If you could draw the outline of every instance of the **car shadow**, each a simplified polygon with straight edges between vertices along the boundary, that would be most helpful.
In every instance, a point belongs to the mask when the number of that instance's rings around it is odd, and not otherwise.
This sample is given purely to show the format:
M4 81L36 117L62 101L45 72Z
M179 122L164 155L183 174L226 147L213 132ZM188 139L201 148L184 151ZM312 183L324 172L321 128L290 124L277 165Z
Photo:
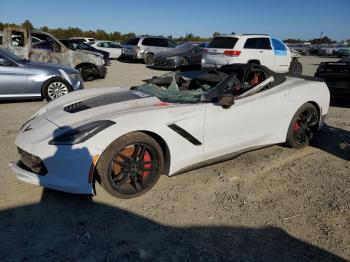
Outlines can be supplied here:
M346 261L340 257L292 236L282 229L275 227L254 228L222 226L202 226L178 227L163 225L147 218L122 209L99 203L93 202L91 196L75 195L44 189L39 203L0 211L0 253L3 261L171 261L337 261Z
M345 160L350 160L350 133L349 131L331 126L325 124L320 130L317 135L313 141L311 145L328 153L338 157Z
M333 99L331 98L330 102L330 106L335 107L350 108L350 98L346 99L341 99L343 100L337 99Z
M133 64L141 63L143 62L136 59L133 59L124 57L120 57L116 59L118 61L122 63L126 63Z

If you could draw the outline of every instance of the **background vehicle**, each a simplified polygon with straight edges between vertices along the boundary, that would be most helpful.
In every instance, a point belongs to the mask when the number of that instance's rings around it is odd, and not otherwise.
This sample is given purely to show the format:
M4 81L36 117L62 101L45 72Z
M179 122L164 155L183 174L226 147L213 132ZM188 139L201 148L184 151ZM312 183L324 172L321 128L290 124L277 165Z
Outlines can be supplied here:
M5 50L0 48L0 99L12 99L35 98L44 98L49 101L65 94L69 92L83 88L83 81L78 70L63 66L54 64L32 62L22 58L20 58Z
M84 80L91 80L95 78L104 78L107 72L104 59L101 55L84 52L78 50L74 51L70 50L54 37L48 33L36 30L28 30L13 28L5 28L3 31L3 40L0 47L4 48L22 58L33 61L59 64L78 69L81 73ZM16 45L14 45L12 39L14 37L18 38ZM40 39L42 41L33 42L32 38Z
M310 45L296 44L290 44L288 45L287 45L290 50L292 50L296 51L302 55L306 55L306 56L310 54L310 50L311 46Z
M200 67L204 47L205 43L198 43L188 42L177 46L173 49L166 51L158 53L155 57L154 62L151 66L152 68L167 69L174 69L178 68L191 67L191 68L196 66Z
M323 47L319 49L318 50L318 55L323 56L321 55L326 55L331 56L336 55L338 48L336 47Z
M340 57L345 57L350 56L350 47L342 47L344 48L339 48L337 52L337 56Z
M315 77L323 78L327 85L330 91L331 97L335 99L339 99L341 100L346 99L350 99L350 57L345 57L347 58L343 58L337 62L322 62L319 66L315 74Z
M230 35L222 35L214 37L205 51L203 55L202 64L202 68L220 67L227 64L244 63L251 63L260 64L265 66L276 72L282 73L291 72L298 74L302 74L302 65L298 60L298 56L293 54L283 42L267 35L256 35L250 34L236 35L232 34Z
M116 197L129 198L138 196L148 191L157 181L161 174L174 175L199 166L225 160L250 149L283 142L294 148L301 148L307 146L325 119L329 105L329 91L324 81L311 81L304 78L287 77L273 72L264 66L252 64L222 66L219 70L169 73L161 77L152 78L152 85L147 83L130 89L121 87L98 89L93 88L79 92L72 93L48 104L24 124L16 140L21 158L20 162L10 164L18 178L27 182L67 192L93 194L94 190L93 181L99 181L103 188ZM258 75L259 81L254 84L250 81ZM238 94L238 87L242 88ZM29 126L32 130L26 131Z
M68 39L66 40L60 40L63 44L71 50L75 51L76 50L83 50L91 52L93 52L101 54L105 60L106 64L110 62L109 61L110 53L99 49L97 49L90 45L85 43L78 40L72 39Z
M176 47L178 45L172 40L164 37L156 36L140 36L131 38L126 41L124 47L122 51L122 57L125 58L143 60L146 65L152 65L155 57L158 53L170 50Z
M95 41L95 42L91 44L91 46L97 49L105 51L110 53L110 58L114 59L119 58L120 54L121 56L123 46L120 44L116 42L108 41Z
M72 37L69 39L74 39L74 40L86 43L90 43L96 41L94 38L82 37Z

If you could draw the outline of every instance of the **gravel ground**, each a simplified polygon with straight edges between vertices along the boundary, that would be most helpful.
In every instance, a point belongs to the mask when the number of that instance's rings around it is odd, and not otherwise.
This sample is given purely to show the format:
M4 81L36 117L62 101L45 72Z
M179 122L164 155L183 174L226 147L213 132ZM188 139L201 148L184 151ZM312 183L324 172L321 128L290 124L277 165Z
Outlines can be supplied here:
M97 185L97 196L93 197L67 194L45 189L18 181L8 168L8 162L18 159L14 141L21 123L46 103L41 101L0 103L0 254L1 261L182 261L350 261L350 147L344 141L350 141L350 108L343 105L331 106L327 122L313 145L301 150L293 150L278 145L244 154L232 160L196 170L174 177L162 177L154 188L144 196L130 200L119 200L110 196ZM113 61L106 79L86 83L87 88L108 86L137 85L141 80L165 72L147 69L144 65ZM333 60L316 57L301 57L305 74L313 75L320 61Z

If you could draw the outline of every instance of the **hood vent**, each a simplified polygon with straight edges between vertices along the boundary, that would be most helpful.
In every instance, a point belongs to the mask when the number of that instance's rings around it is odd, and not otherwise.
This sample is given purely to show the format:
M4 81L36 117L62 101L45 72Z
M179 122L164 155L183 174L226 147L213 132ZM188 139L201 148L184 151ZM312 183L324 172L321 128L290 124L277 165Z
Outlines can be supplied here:
M79 112L93 108L107 105L122 102L143 98L148 96L145 93L142 97L138 91L126 91L124 92L120 92L109 94L107 94L91 98L81 101L65 106L63 110L66 112L71 113L75 113Z

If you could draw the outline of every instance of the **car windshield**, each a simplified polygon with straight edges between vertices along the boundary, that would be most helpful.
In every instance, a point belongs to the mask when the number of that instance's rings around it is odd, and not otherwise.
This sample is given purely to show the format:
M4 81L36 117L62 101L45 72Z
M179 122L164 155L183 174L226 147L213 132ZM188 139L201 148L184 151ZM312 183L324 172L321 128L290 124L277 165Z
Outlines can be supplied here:
M184 44L177 45L175 48L176 50L183 51L189 51L194 48L195 45L192 43L182 43Z
M24 61L28 61L25 59L21 58L10 52L4 49L0 48L0 54L16 62Z

